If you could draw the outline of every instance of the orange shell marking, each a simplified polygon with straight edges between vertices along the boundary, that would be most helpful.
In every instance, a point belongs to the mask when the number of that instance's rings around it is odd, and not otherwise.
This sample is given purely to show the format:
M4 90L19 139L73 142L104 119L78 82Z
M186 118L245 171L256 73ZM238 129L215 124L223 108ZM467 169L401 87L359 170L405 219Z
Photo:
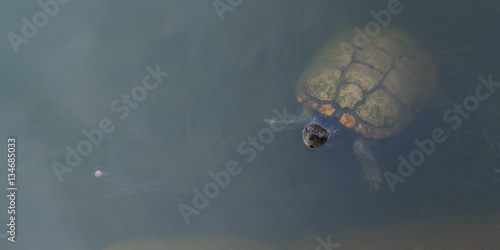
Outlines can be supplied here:
M329 104L325 105L321 105L318 110L320 113L330 116L335 112L335 108L331 107L333 106Z
M376 136L378 135L373 135L371 130L370 128L363 125L364 124L359 124L357 128L354 130L360 134L364 135L366 137L383 138L381 137Z
M296 95L297 100L301 103L304 102L302 101L308 98L301 92L297 92Z
M306 100L306 105L314 109L317 109L315 108L319 105L317 103L310 100Z
M348 128L352 128L356 123L356 119L351 115L347 113L345 113L341 116L340 121L341 123Z

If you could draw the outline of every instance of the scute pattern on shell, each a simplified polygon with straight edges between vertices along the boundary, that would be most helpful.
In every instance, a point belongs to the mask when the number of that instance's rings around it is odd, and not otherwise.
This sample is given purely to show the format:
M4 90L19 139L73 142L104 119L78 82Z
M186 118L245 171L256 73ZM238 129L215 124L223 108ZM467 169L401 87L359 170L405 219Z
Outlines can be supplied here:
M435 89L436 81L427 76L435 74L436 70L429 56L404 34L391 30L384 30L376 37L372 38L370 42L360 47L348 46L346 51L347 41L352 41L354 33L346 33L333 39L326 46L317 56L303 73L296 86L297 100L301 102L323 114L336 117L346 126L367 137L382 138L394 135L402 131L414 118L421 110ZM325 110L325 105L333 107Z

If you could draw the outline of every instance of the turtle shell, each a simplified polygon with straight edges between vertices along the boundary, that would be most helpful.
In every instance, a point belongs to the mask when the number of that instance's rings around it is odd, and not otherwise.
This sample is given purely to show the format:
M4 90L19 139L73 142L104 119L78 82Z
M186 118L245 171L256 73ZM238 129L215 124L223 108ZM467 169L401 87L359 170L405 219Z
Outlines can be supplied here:
M418 47L412 40L402 33L391 30L383 30L380 34L361 46L351 45L356 34L352 33L346 33L331 40L306 69L301 76L296 86L296 94L298 101L326 115L336 117L345 126L367 137L384 138L394 135L400 132L413 121L434 91L436 83L433 77L436 71L429 55Z

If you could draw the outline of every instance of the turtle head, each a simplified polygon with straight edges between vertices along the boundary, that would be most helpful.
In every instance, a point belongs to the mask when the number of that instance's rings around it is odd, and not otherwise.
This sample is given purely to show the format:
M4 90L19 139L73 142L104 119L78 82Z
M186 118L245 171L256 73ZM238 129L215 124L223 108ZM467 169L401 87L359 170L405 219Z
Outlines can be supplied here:
M303 130L303 141L309 148L316 149L320 148L324 146L323 148L328 148L333 145L337 135L339 131L338 126L336 126L336 122L331 119L327 119L326 117L318 116L313 119L309 124L307 124Z

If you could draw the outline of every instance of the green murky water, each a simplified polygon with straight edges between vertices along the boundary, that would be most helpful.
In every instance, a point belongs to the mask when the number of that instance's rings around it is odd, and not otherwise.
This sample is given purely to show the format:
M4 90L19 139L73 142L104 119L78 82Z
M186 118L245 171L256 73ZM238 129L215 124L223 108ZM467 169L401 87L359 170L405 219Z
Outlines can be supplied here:
M1 249L143 249L148 245L154 249L188 249L192 248L239 249L493 249L499 248L500 166L500 108L498 28L500 5L492 1L318 1L232 1L220 0L142 2L53 1L10 3L0 11L3 32L1 90L3 139L15 136L18 149L16 175L17 194L15 244L9 241L9 228L0 231ZM302 109L295 99L295 84L302 71L330 38L346 30L358 30L369 36L377 33L377 29L395 29L408 35L431 56L438 70L422 79L438 81L438 88L416 120L398 136L369 142L384 177L380 191L371 191L363 179L361 166L347 143L326 151L311 151L303 145L300 129L274 131L263 120L285 113L299 114ZM8 199L0 199L0 219L9 224ZM0 179L3 194L7 195L7 170ZM8 163L4 153L0 161Z

